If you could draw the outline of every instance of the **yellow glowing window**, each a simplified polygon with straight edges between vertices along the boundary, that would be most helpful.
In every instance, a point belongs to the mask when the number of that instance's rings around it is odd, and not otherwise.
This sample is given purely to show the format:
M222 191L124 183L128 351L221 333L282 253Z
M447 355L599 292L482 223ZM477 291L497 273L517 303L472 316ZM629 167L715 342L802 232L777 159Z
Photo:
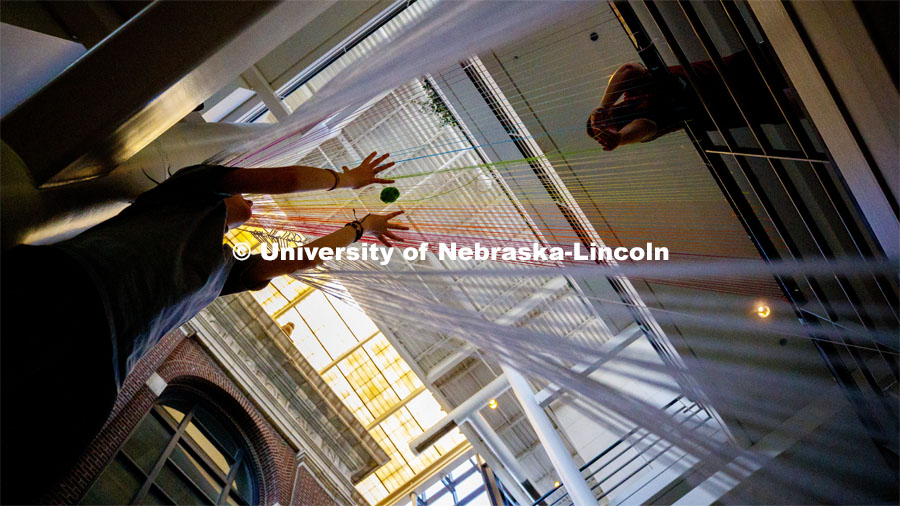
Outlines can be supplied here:
M414 455L408 446L410 440L441 419L445 414L430 392L424 391L417 395L411 394L424 386L413 371L374 324L352 301L347 302L313 289L287 276L275 280L263 290L251 293L269 315L276 316L278 325L294 324L291 339L298 350L320 374L336 395L363 426L371 427L370 433L391 459L355 487L373 504L379 502L465 440L457 428L420 455ZM242 231L231 234L230 240L246 242L256 249L258 242L249 234Z
M316 290L297 305L297 309L304 318L312 331L318 336L321 343L333 359L356 344L357 340L349 330L323 293Z

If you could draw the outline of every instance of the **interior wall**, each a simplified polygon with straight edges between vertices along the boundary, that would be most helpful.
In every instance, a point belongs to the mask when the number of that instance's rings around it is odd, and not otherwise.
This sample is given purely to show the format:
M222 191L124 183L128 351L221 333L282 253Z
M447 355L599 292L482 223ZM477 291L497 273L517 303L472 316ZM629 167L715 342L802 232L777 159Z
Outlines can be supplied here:
M669 248L671 262L712 261L730 259L756 263L764 270L762 260L687 136L681 130L647 143L624 146L610 152L598 152L599 145L585 134L584 123L593 108L598 105L607 81L618 66L640 58L606 3L597 3L597 14L576 22L553 26L481 57L516 110L543 151L554 159L554 167L571 190L581 184L590 191L572 191L576 199L601 237L611 246L642 246L647 242ZM789 308L780 305L780 290L769 276L754 278L663 281L631 279L643 299L651 306L671 311L694 303L702 313L724 322L725 328L706 322L686 322L668 315L658 316L659 322L692 371L701 375L722 374L721 366L732 365L751 375L731 383L714 383L703 377L698 380L736 439L748 446L790 415L806 396L803 388L752 381L753 374L775 378L780 374L797 374L813 384L829 377L809 339L791 339L784 343L761 328L753 311L761 300L771 304L776 314L767 323L785 325L791 334L804 335ZM573 153L584 153L595 149L589 163L577 160ZM715 301L715 307L702 310L705 301Z

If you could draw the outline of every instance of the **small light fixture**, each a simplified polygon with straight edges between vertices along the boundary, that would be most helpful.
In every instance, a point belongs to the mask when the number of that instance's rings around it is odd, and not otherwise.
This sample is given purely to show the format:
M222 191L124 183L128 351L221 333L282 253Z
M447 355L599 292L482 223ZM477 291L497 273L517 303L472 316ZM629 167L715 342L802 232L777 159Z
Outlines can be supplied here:
M492 398L493 399L490 399L488 404L489 408L493 410L497 409L498 405L498 404L497 400Z
M554 488L559 488L561 486L561 482L559 481L555 481L554 484Z
M761 304L757 306L756 311L757 316L761 318L766 318L770 316L771 312L770 307L764 304Z

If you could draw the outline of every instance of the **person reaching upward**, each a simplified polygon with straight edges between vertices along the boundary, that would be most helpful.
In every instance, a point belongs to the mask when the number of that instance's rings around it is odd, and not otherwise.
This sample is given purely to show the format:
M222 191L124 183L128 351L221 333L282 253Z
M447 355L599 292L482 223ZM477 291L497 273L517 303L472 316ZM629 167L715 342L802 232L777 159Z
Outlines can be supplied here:
M2 254L2 342L0 375L2 487L3 504L36 503L63 477L103 425L128 372L167 333L186 322L220 295L264 288L274 277L317 266L320 260L266 261L256 254L244 261L236 261L229 246L223 244L224 234L252 217L252 204L243 194L273 194L363 187L392 181L378 176L394 164L373 152L356 168L337 171L304 166L247 169L204 164L182 169L160 185L140 195L132 204L116 216L68 240L45 246L20 245ZM309 245L333 248L346 246L367 234L390 246L398 238L393 231L408 229L391 221L400 211L384 215L373 214L353 221Z

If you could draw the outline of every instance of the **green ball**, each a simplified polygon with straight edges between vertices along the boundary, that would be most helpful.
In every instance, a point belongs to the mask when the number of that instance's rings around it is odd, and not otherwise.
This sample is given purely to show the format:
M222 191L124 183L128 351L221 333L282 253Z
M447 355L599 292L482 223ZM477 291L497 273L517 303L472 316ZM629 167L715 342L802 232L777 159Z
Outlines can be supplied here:
M398 198L400 194L399 190L395 187L386 187L381 191L380 198L382 202L389 203L395 202Z

